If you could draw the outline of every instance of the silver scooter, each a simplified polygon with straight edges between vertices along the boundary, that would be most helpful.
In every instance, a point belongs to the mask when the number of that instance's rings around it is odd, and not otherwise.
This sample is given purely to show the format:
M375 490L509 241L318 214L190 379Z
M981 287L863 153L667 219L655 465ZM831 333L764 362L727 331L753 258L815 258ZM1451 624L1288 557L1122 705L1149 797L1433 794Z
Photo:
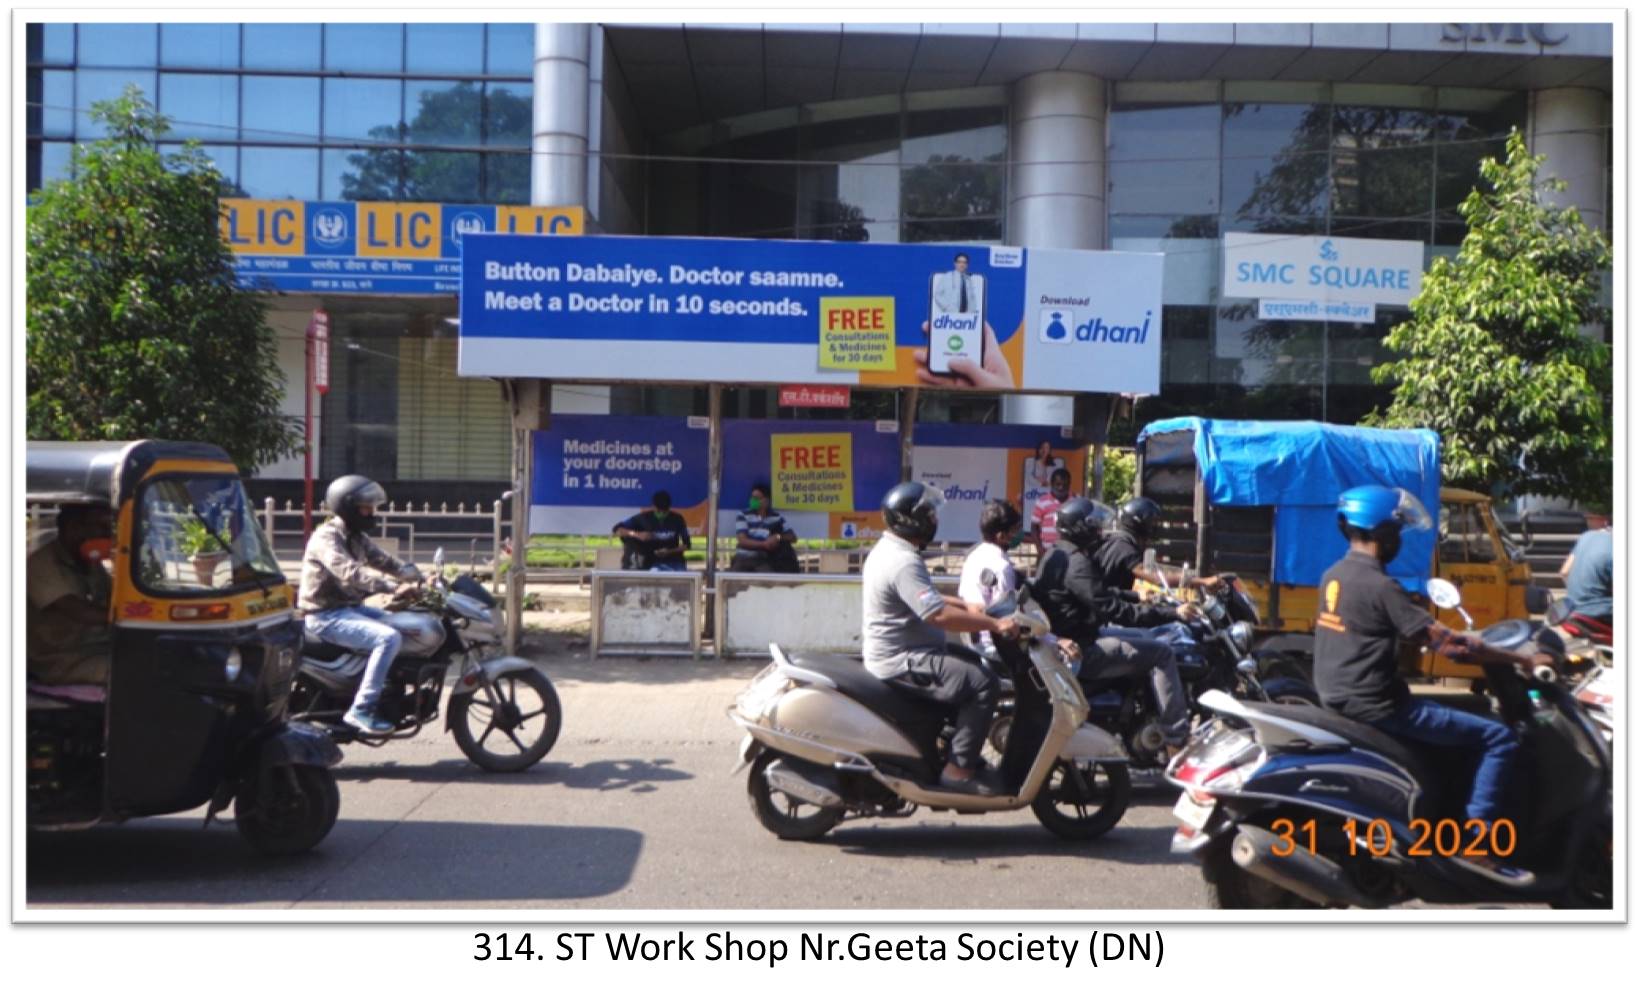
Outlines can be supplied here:
M1015 684L1016 704L1013 726L999 764L1004 794L984 796L942 788L937 780L945 762L949 709L903 692L868 672L855 657L784 652L776 643L769 646L773 660L738 697L728 716L746 732L736 772L750 766L747 787L753 812L764 827L782 839L815 840L846 819L909 817L920 806L967 815L1030 808L1045 828L1067 839L1088 840L1104 834L1120 820L1130 800L1129 758L1113 734L1085 722L1089 707L1074 672L1049 637L1049 623L1025 592L990 609L992 617L1011 617L1020 628L1017 639L996 638L991 666Z

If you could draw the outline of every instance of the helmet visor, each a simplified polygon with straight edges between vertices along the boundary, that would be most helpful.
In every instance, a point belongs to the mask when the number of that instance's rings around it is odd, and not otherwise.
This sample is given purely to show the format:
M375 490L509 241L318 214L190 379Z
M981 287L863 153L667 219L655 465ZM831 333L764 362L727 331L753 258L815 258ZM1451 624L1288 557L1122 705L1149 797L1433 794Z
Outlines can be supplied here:
M1088 502L1091 507L1087 513L1085 518L1088 525L1100 531L1109 531L1114 527L1118 516L1115 510L1106 504L1089 498Z
M1395 489L1398 495L1398 502L1393 513L1393 519L1401 524L1404 530L1416 530L1427 529L1432 526L1432 519L1426 508L1415 496L1405 489Z
M946 503L942 489L928 482L923 482L923 492L916 505L916 512L926 512L936 517Z

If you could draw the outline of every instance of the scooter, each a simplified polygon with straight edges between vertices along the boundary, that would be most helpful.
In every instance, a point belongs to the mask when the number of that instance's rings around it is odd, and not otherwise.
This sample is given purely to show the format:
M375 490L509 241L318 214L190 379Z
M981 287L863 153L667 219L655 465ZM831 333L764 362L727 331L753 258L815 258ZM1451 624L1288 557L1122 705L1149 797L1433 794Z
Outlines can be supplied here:
M938 777L945 764L943 734L950 716L946 707L906 694L868 672L857 659L833 655L786 653L776 644L769 645L773 660L737 698L727 715L745 731L736 772L749 766L747 789L753 813L762 825L781 839L815 840L848 818L909 818L919 806L966 815L1029 808L1049 831L1074 841L1097 838L1115 826L1127 808L1131 790L1126 755L1113 735L1084 722L1088 707L1073 670L1049 639L1049 623L1025 590L988 610L996 618L1012 617L1021 632L1016 639L996 639L992 665L1015 683L1017 704L1013 731L999 764L1004 794L983 796L940 788Z
M1498 713L1521 737L1510 816L1485 825L1461 817L1473 766L1470 755L1413 746L1323 708L1238 701L1217 690L1203 696L1203 704L1218 714L1167 768L1166 778L1184 791L1173 812L1180 822L1171 849L1200 860L1212 908L1381 907L1413 898L1432 903L1543 902L1566 908L1610 908L1613 895L1612 763L1608 746L1567 687L1531 673L1527 658L1515 653L1510 663L1485 663L1486 682ZM1534 629L1524 620L1508 620L1483 630L1480 637L1494 649L1517 650ZM1473 858L1487 858L1534 872L1534 884L1505 884L1474 868ZM1453 585L1434 578L1428 592L1440 608L1459 608L1461 598ZM1539 650L1553 654L1552 641L1540 641Z
M363 677L368 656L335 645L306 641L290 698L292 717L322 727L338 743L356 743L373 747L417 735L426 724L439 718L443 687L451 663L460 663L461 673L450 693L444 727L471 761L492 772L518 772L533 766L553 747L561 729L562 707L551 681L526 658L493 655L501 642L501 627L494 598L468 574L449 582L444 576L444 550L435 552L433 577L407 601L393 604L384 621L403 635L403 645L393 661L376 711L395 726L394 732L381 737L363 733L342 722Z

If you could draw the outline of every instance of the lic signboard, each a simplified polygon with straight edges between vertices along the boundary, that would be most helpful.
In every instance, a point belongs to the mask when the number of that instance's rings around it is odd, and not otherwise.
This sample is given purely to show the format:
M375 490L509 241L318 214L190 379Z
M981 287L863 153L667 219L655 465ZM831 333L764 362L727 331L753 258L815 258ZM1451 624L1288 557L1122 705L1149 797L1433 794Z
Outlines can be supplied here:
M265 290L375 294L452 294L458 292L462 244L467 235L489 233L581 235L585 228L582 208L422 203L225 199L220 202L220 234L236 254L235 267L241 287Z

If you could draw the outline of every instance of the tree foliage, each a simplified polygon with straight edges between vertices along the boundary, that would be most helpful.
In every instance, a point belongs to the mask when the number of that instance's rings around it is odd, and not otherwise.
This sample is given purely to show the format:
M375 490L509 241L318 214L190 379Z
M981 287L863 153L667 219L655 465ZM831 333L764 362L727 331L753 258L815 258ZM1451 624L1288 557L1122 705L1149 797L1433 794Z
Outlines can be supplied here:
M120 98L94 105L91 116L107 126L108 137L73 151L73 179L47 185L29 210L27 225L27 415L30 438L64 440L158 438L212 442L226 449L245 473L299 449L298 428L280 413L282 379L264 301L236 285L231 251L218 232L218 196L223 178L194 142L178 154L163 156L154 148L169 126L135 86Z
M1611 485L1611 364L1609 347L1583 334L1583 326L1609 322L1608 310L1600 305L1599 274L1612 264L1608 243L1598 231L1587 228L1574 208L1555 208L1542 201L1543 190L1563 190L1563 181L1536 179L1543 157L1531 155L1516 129L1508 138L1506 161L1485 158L1479 170L1490 190L1475 189L1458 209L1470 228L1456 257L1435 259L1411 308L1413 318L1391 330L1384 344L1401 356L1372 370L1377 383L1396 382L1392 403L1385 413L1372 413L1375 425L1430 427L1441 434L1445 482L1471 488L1595 500L1608 497Z
M479 170L483 161L488 163L486 200L495 203L527 203L529 198L529 157L525 155L490 156L483 160L476 152L413 147L432 143L476 149L485 143L479 129L487 99L489 142L495 142L500 137L528 137L532 124L532 104L528 97L495 87L485 96L475 83L462 82L444 89L422 92L414 118L401 126L397 121L369 129L370 140L384 145L348 155L349 171L342 175L342 198L349 200L469 201L480 188ZM409 148L385 147L402 141L409 143Z

